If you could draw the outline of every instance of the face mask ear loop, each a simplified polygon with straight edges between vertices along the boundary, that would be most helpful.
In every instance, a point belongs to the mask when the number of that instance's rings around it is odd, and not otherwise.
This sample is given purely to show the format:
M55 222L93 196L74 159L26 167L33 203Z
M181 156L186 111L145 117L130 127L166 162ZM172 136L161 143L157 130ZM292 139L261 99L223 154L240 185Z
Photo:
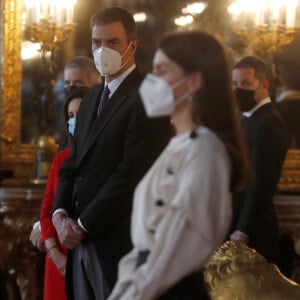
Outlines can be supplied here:
M175 84L171 85L172 89L174 89L178 87L179 86L189 78L186 76L184 77L177 82Z
M121 58L123 58L126 54L127 53L132 42L131 40L130 43L129 43L127 48L123 54L122 53Z
M184 93L182 96L181 95L177 101L174 102L176 103L174 103L176 107L178 105L185 100L190 100L186 98L192 94L192 93L188 91L189 92Z
M180 104L182 102L189 96L192 94L190 91L188 91L181 96L179 98L177 101L174 101L174 105L176 106ZM180 80L171 86L173 91L174 91L174 89L181 85L183 83L187 80L188 80L188 77L186 76L184 77Z
M131 44L131 40L127 48L123 54L121 55L121 59L125 56ZM119 70L128 62L130 58L128 57L124 63L122 64L121 65Z

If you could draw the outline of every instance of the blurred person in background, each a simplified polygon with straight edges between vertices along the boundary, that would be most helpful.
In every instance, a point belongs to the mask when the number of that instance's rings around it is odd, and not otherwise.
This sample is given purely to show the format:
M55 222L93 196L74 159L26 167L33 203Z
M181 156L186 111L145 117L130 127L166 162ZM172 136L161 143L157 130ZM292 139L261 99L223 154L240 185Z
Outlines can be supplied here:
M293 44L287 45L280 54L278 60L278 65L279 77L281 84L281 92L278 96L276 100L277 107L279 111L286 123L288 127L290 138L290 148L300 148L300 69L299 46L299 41Z
M288 147L288 134L286 126L269 96L269 89L268 70L265 64L261 59L252 56L248 56L243 58L234 65L232 73L232 79L235 93L242 115L242 120L246 134L253 176L249 185L244 191L234 194L233 200L234 208L234 218L230 233L230 239L237 243L246 243L249 247L253 248L266 258L270 262L278 263L279 237L279 233L278 222L273 201L276 190L277 184L280 178L282 167Z
M93 86L99 84L102 80L102 78L95 66L94 60L85 56L75 56L66 63L64 69L64 79L63 84L64 88L62 91L62 99L58 99L55 108L55 113L58 117L55 122L56 130L58 132L57 139L59 142L59 151L69 146L68 141L69 143L68 135L65 130L65 118L62 118L63 111L62 109L66 97L74 91L85 93ZM39 220L40 214L40 210L38 213L37 219L30 234L30 242L41 251L44 252L45 250L44 244L41 238L41 233ZM44 269L44 255L40 255L38 259L38 277L39 281L43 279ZM41 282L41 290L43 290L43 285Z
M44 292L44 300L62 300L66 299L64 275L65 275L67 253L67 249L60 243L55 229L52 223L52 219L53 203L59 176L59 172L64 162L68 157L70 153L70 148L73 138L75 130L76 120L77 113L82 99L85 93L83 90L74 90L65 99L64 113L65 127L68 133L69 147L56 153L50 168L46 187L41 209L40 214L40 221L42 240L47 254L45 258Z

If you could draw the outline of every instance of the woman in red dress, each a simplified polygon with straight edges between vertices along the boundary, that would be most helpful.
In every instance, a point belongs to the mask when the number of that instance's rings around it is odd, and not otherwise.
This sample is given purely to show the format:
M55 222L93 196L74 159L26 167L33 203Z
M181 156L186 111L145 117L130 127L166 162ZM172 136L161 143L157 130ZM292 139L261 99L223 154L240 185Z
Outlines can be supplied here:
M70 147L67 148L56 153L50 168L46 187L40 214L40 221L42 237L47 253L45 260L44 292L44 300L65 300L67 299L65 291L65 282L64 277L66 265L66 256L67 250L60 242L52 222L52 211L53 203L59 177L59 172L64 162L68 157L70 153ZM72 137L74 133L76 117L84 92L80 90L75 91L65 99L64 114L65 124L68 128L70 144L72 141Z

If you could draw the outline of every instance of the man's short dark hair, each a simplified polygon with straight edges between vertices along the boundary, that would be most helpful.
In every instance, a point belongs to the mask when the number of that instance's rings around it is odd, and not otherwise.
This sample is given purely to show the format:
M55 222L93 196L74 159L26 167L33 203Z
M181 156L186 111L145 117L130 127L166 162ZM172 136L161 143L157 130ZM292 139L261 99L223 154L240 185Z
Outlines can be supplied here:
M91 27L99 25L104 25L115 22L121 22L125 30L128 42L137 39L137 31L135 22L133 17L130 13L123 9L119 7L110 7L112 8L107 8L96 14L91 18Z
M264 80L269 79L269 72L267 67L263 60L262 60L259 58L252 56L248 56L244 57L236 63L233 67L233 69L249 68L253 68L255 72L255 77L261 81Z

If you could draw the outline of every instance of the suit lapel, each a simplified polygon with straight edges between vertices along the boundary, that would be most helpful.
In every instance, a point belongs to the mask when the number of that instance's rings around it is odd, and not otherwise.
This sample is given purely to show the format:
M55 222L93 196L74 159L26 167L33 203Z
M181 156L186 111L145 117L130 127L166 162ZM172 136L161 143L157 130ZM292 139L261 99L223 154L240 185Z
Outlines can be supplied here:
M84 149L81 153L79 157L78 164L80 163L89 150L93 145L97 139L102 133L113 116L126 101L128 97L131 93L136 92L136 88L139 84L141 80L141 76L138 70L136 68L121 84L109 100L102 112L100 116L95 118L90 118L88 128L90 128L85 145ZM94 101L93 107L94 113L97 111L99 101ZM99 93L99 100L103 89L103 85Z
M108 123L109 121L121 106L126 98L124 95L123 99L116 99L119 101L114 101L114 103L110 102L114 99L109 100L110 107L106 107L103 111L101 115L94 120L94 122L91 127L86 141L86 145L83 152L82 151L78 161L78 165L80 163L88 151L92 146L104 129Z
M98 107L100 99L104 86L104 84L103 83L95 95L92 101L91 102L88 98L87 100L90 104L89 110L90 114L90 116L86 118L84 118L84 127L87 128L83 131L85 132L89 132L93 125L93 123L96 117L98 109Z

